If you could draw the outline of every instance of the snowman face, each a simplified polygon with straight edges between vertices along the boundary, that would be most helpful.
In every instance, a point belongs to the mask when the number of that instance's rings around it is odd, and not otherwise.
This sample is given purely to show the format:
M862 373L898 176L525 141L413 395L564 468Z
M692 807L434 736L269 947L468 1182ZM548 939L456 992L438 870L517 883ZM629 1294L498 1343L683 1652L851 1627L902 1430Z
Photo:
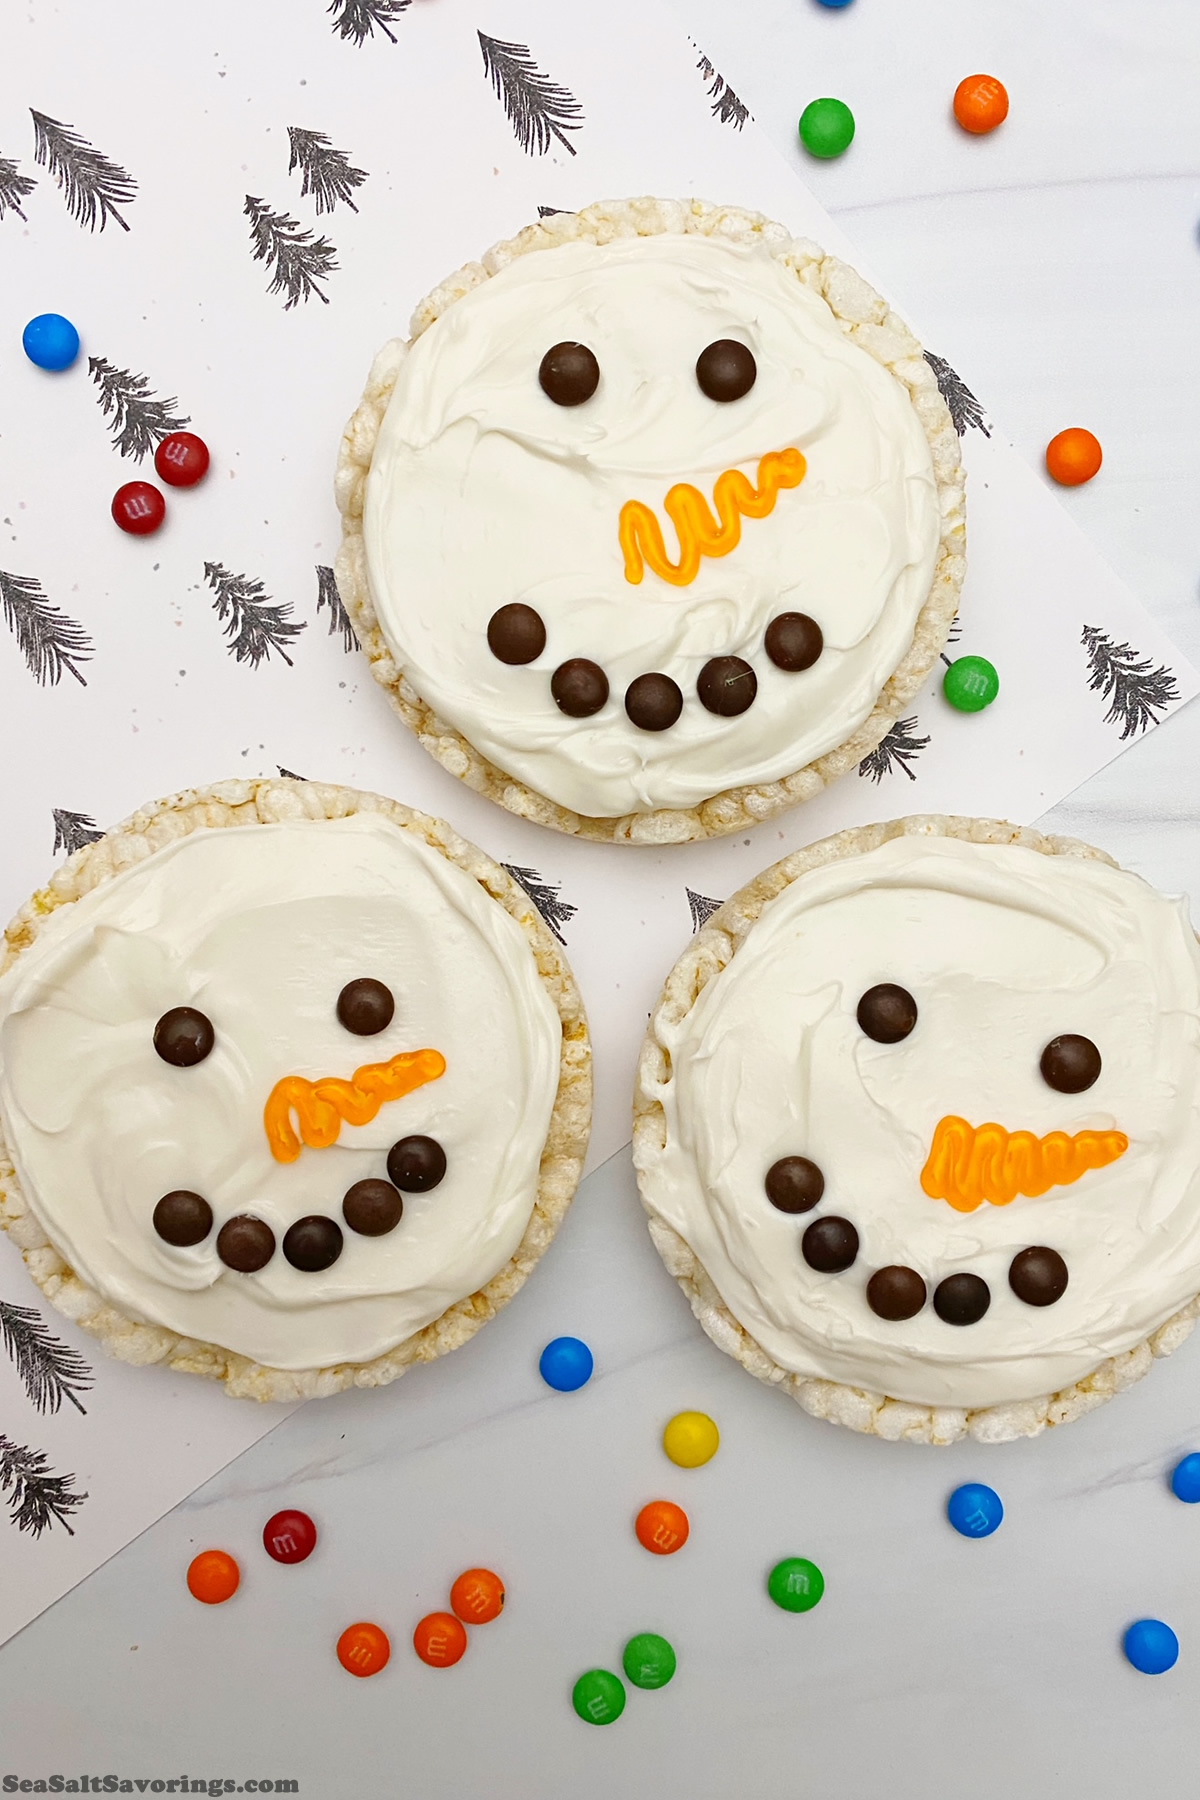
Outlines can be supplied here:
M24 1190L49 1236L83 1279L131 1315L287 1370L364 1360L386 1351L488 1281L511 1257L528 1223L558 1079L559 1023L520 928L473 880L416 837L377 815L195 832L60 911L0 985L0 1107Z
M366 492L364 528L372 600L393 656L421 697L501 768L562 805L595 817L694 805L727 787L784 777L843 741L866 717L909 645L932 578L939 537L939 503L927 441L905 388L843 331L826 304L765 248L696 237L659 236L605 244L573 243L523 256L456 302L404 354L376 446Z
M677 1026L661 1029L673 1072L661 1095L667 1119L667 1146L642 1169L646 1202L691 1245L734 1315L782 1367L922 1404L979 1407L1053 1394L1144 1339L1200 1289L1200 957L1183 907L1100 861L943 839L905 838L803 875L766 908L735 957Z

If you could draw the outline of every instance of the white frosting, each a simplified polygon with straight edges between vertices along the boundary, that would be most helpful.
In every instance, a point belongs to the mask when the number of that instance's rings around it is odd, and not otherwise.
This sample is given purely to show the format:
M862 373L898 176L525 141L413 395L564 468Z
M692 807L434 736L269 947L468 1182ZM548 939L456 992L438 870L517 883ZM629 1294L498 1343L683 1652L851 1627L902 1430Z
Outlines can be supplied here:
M677 1026L658 1025L672 1074L657 1092L666 1113L666 1149L640 1157L646 1203L692 1247L732 1313L782 1368L922 1404L979 1407L1055 1393L1140 1342L1200 1291L1200 953L1183 905L1105 863L953 840L905 837L803 875L766 907L741 947ZM1035 1198L960 1213L924 1194L918 1181L938 1119L950 1114L1037 1133L1117 1128L1131 1143L1119 1161ZM957 1270L982 1275L991 1289L991 1310L972 1326L946 1325L928 1304L913 1320L889 1324L870 1311L864 1293L871 1272L892 1263L917 1269L930 1287ZM1081 1033L1100 1047L1104 1067L1094 1087L1075 1096L1050 1089L1038 1070L1042 1048L1059 1033ZM920 1009L913 1034L891 1047L868 1040L855 1022L858 997L885 980L909 989ZM1024 1305L1007 1283L1011 1257L1031 1244L1056 1248L1069 1266L1067 1293L1048 1308ZM762 1178L777 1157L807 1155L824 1171L825 1195L814 1212L788 1217L767 1201ZM806 1225L826 1213L849 1217L861 1235L858 1259L846 1273L820 1275L805 1263L799 1244Z
M130 1315L287 1370L367 1360L391 1348L493 1277L512 1256L530 1218L559 1075L561 1028L519 925L473 879L415 836L376 814L193 833L58 911L0 982L0 1113L26 1197L51 1240L84 1280ZM271 1156L262 1120L267 1095L284 1074L349 1077L360 1066L424 1047L440 1050L448 1064L443 1077L381 1108L373 1124L342 1128L338 1143L283 1165ZM388 1236L365 1238L346 1228L341 1258L322 1274L295 1270L280 1249L287 1226L310 1213L341 1221L341 1198L355 1180L385 1176L387 1148L413 1132L434 1136L447 1152L447 1176L428 1194L405 1194L403 1218ZM153 1050L154 1024L167 1009L195 1005L215 1025L215 1049L193 1068L170 1067ZM176 1249L159 1239L150 1221L159 1196L181 1187L204 1195L216 1215L211 1235L196 1248ZM223 1221L242 1212L264 1219L276 1233L276 1254L258 1274L235 1274L219 1260L214 1243ZM376 1037L353 1036L335 1017L340 988L362 975L385 981L396 998L394 1021Z
M658 236L594 245L581 241L522 256L452 305L404 354L368 476L364 524L369 581L382 632L417 694L501 768L562 805L594 817L695 804L728 787L785 777L840 743L864 720L907 649L932 580L939 535L938 499L928 444L904 386L844 334L827 305L763 247L690 236ZM640 586L626 582L617 531L622 504L641 499L657 513L671 558L679 551L662 503L674 483L692 483L710 500L717 475L737 466L754 480L760 457L791 445L803 450L808 475L764 520L744 520L740 545L681 588L648 571ZM564 339L587 343L601 366L598 392L577 408L554 405L537 382L543 352ZM742 400L718 404L701 393L693 368L706 344L730 336L751 346L758 380ZM758 674L757 700L738 718L716 718L696 698L696 676L712 655L741 655ZM533 605L547 625L547 647L533 664L510 668L491 655L485 634L491 614L513 600ZM764 628L781 611L807 612L822 626L826 649L811 670L786 674L763 651ZM609 703L591 719L566 719L550 696L552 670L572 656L600 663L610 681ZM660 734L635 728L622 708L628 683L650 670L670 674L685 695L680 722Z

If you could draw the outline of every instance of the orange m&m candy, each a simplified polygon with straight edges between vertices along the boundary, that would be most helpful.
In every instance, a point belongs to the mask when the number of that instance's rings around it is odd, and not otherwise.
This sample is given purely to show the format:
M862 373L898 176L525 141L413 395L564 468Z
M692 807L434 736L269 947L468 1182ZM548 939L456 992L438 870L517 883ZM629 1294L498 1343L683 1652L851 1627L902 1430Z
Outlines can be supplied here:
M448 1667L457 1663L467 1650L467 1633L461 1621L451 1613L431 1613L419 1622L413 1634L414 1649L421 1660L434 1667Z
M496 1574L486 1569L473 1568L458 1576L451 1589L450 1602L454 1613L463 1621L470 1624L481 1624L494 1620L502 1610L505 1602L505 1590L502 1582Z
M1009 97L1003 84L993 76L977 74L965 78L956 89L953 102L954 115L961 128L974 135L983 135L991 132L1004 122L1009 112Z
M1080 485L1092 479L1100 469L1103 458L1102 448L1097 438L1085 428L1075 427L1060 432L1050 441L1045 454L1046 467L1053 479L1061 485Z
M357 1677L368 1677L382 1670L390 1659L391 1649L387 1634L378 1626L369 1622L358 1622L348 1627L338 1639L336 1650L339 1661L346 1670Z
M240 1566L232 1556L222 1550L208 1550L198 1554L190 1564L187 1573L187 1584L192 1596L206 1604L218 1604L230 1599L240 1584Z
M635 1529L639 1542L648 1550L657 1555L668 1555L676 1552L686 1543L690 1529L688 1517L681 1507L669 1501L659 1500L649 1503L640 1511L635 1522Z

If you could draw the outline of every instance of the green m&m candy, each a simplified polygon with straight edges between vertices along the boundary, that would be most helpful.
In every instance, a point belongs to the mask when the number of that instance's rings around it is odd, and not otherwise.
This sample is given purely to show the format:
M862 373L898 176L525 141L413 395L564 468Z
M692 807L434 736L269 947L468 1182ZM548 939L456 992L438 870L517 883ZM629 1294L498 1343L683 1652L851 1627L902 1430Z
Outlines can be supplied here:
M825 1585L822 1573L814 1563L805 1558L793 1557L782 1560L772 1570L768 1578L768 1592L773 1602L782 1609L797 1613L809 1611L821 1601Z
M814 99L805 109L799 121L799 136L804 147L812 156L822 159L831 159L841 155L849 146L855 134L855 122L851 110L843 101L829 97Z
M968 655L959 658L948 667L943 680L943 692L948 702L958 710L965 712L977 712L989 706L997 697L1000 686L998 672L990 661L980 656Z
M634 1636L626 1645L623 1654L623 1664L626 1676L631 1683L642 1689L657 1689L666 1685L675 1674L677 1665L676 1655L670 1643L658 1634L645 1632Z
M618 1677L607 1670L593 1669L581 1675L574 1685L572 1696L573 1706L579 1717L589 1723L600 1726L616 1721L625 1708L626 1696L624 1685Z

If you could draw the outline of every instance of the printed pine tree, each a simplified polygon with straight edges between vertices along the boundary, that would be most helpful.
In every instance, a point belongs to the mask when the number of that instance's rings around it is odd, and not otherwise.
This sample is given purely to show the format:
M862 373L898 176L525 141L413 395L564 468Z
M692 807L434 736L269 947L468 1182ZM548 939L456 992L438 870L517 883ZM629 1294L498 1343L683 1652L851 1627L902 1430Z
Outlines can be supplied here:
M494 39L479 31L478 35L485 69L495 93L501 101L520 147L528 154L546 155L554 139L573 156L577 152L565 133L579 130L585 121L582 108L570 92L538 69L527 46Z
M62 1524L70 1536L75 1534L68 1520L88 1497L87 1492L74 1492L74 1474L56 1475L48 1467L45 1453L17 1443L0 1434L0 1489L9 1504L11 1521L23 1532L29 1532L37 1539L54 1521Z
M31 673L40 685L58 685L64 670L83 686L87 682L76 665L93 657L94 645L82 626L49 602L36 579L0 570L0 608Z
M717 911L724 902L700 893L687 887L685 888L692 920L692 929L694 933L701 929Z
M224 624L230 652L238 662L247 662L256 669L275 650L290 667L293 663L284 646L296 639L305 627L305 622L291 620L291 603L273 603L260 582L229 571L218 563L206 562L204 566L206 579L216 594L212 607Z
M174 410L178 404L176 398L161 399L149 392L148 377L118 368L102 358L89 356L87 370L99 389L97 397L103 413L109 423L115 445L121 456L140 460L153 451L163 438L186 427L190 419Z
M740 132L750 115L748 108L728 85L707 56L700 52L697 66L707 86L712 102L712 115L721 123L731 125Z
M330 213L340 200L357 212L351 193L367 179L367 172L351 165L348 154L334 147L326 134L289 126L290 159L287 172L299 169L302 175L301 197L314 196L316 214Z
M990 438L990 429L985 421L986 415L976 398L947 361L926 350L924 356L934 373L940 390L949 410L957 434L962 437L968 427L980 430L984 436Z
M899 769L915 782L916 776L910 764L930 743L930 736L916 736L918 721L915 715L895 722L879 745L859 763L858 775L880 784L885 775Z
M34 190L37 184L34 178L21 174L16 160L0 156L0 220L10 210L23 220L27 218L20 203Z
M57 854L61 849L71 854L90 843L98 841L105 833L95 827L95 822L89 815L55 808L53 812L54 826L54 842L52 854Z
M328 609L330 615L328 633L331 637L341 632L344 651L348 653L358 648L358 640L353 626L340 595L333 568L318 564L316 571L318 582L317 611Z
M110 217L126 232L130 228L118 209L135 201L138 184L122 167L110 160L67 125L31 108L35 137L34 161L48 169L64 196L69 213L86 229L103 231Z
M376 25L393 44L397 41L389 27L389 22L396 22L412 0L332 0L326 9L327 13L334 16L333 31L343 39L361 47L368 37L373 36Z
M556 939L563 945L566 941L560 927L568 923L578 910L576 906L560 898L561 885L544 882L539 872L533 869L507 863L502 865L525 892Z
M78 1391L85 1391L93 1385L93 1370L78 1352L48 1331L38 1310L0 1302L0 1336L33 1405L39 1413L56 1414L65 1398L82 1414L87 1411L76 1396Z
M1090 671L1089 688L1100 693L1102 699L1110 704L1104 722L1121 725L1121 739L1126 740L1145 731L1157 723L1168 707L1181 697L1174 673L1163 664L1153 669L1150 658L1141 659L1128 643L1115 644L1111 637L1098 628L1085 626L1080 637L1087 652Z
M249 221L253 259L266 262L273 275L266 292L287 294L283 310L290 310L301 300L308 301L315 295L325 304L329 299L317 285L338 268L335 248L325 237L316 237L286 213L275 213L260 199L246 195L244 211Z

